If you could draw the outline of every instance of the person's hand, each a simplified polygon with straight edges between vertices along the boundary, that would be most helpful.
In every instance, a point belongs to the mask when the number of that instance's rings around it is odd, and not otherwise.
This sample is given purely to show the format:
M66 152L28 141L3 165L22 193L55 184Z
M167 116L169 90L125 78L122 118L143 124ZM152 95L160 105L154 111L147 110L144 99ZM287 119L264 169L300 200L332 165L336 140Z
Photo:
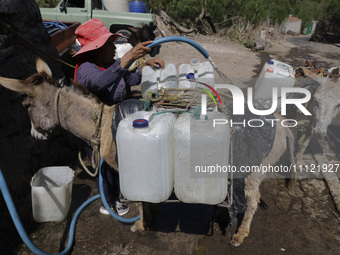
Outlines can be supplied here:
M144 64L144 66L148 65L149 66L157 68L163 68L165 65L165 63L163 59L161 58L154 58L150 59L147 59Z
M144 56L148 53L151 52L151 48L145 46L150 44L154 41L146 41L144 42L139 43L135 46L129 51L121 58L121 65L123 68L127 67L128 64Z

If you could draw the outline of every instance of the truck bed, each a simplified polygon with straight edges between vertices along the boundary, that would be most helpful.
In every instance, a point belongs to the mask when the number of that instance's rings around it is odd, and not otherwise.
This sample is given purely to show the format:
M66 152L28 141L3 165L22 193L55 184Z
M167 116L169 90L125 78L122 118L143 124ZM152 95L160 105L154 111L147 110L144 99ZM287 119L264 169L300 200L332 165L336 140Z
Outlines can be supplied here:
M59 21L58 21L67 26L65 27L67 28L54 29L49 31L51 32L50 35L52 41L56 48L60 56L61 55L69 48L69 47L75 43L76 37L74 32L78 27L80 24L80 22ZM48 20L44 19L43 22L50 22L52 23L56 21L52 20Z

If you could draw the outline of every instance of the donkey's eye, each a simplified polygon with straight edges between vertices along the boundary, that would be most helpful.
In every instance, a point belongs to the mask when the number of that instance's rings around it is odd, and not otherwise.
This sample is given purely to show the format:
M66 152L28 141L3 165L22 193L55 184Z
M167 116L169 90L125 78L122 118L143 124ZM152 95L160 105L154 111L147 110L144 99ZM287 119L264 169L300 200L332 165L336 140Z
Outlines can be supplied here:
M27 108L33 105L33 101L28 97L23 101L22 105L26 108Z

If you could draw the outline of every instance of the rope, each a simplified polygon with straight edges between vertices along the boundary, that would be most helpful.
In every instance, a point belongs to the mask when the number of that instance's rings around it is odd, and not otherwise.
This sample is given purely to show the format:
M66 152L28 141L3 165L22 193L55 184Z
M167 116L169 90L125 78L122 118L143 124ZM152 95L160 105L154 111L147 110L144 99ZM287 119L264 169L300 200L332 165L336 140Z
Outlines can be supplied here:
M132 72L139 67L144 65L145 61L145 59L146 58L142 57L136 60L137 64L133 67L128 70L131 72Z
M14 30L5 24L1 21L0 20L0 25L7 29L13 33L27 44L34 49L43 54L47 56L56 61L61 62L61 63L66 65L72 68L74 68L76 67L62 60L57 58L46 52L42 50L24 38L18 33Z
M100 108L99 116L95 119L94 120L96 123L95 135L91 138L91 142L93 149L91 160L91 164L93 168L94 170L95 168L95 173L93 173L87 168L82 159L81 155L81 151L79 150L78 154L78 158L81 164L84 169L90 176L94 177L98 174L100 162L100 153L99 149L100 145L100 129L101 123L104 104L105 103L101 103ZM58 124L61 124L58 108L58 105L62 88L59 88L56 93L56 94L54 102L55 113L57 118Z
M183 108L187 108L192 104L198 105L201 102L194 102L196 98L199 98L201 94L201 89L199 88L195 89L185 88L182 89L178 88L161 88L158 92L150 91L148 92L147 96L147 100L151 102L155 105L162 106L160 105L169 106L173 106ZM211 99L209 97L208 100L208 104L213 104ZM175 93L170 93L173 92ZM179 92L181 93L176 93Z
M84 169L90 176L95 177L98 173L100 162L100 153L99 149L100 145L100 134L101 136L100 129L101 123L104 105L104 103L101 103L99 115L98 119L96 121L96 127L95 134L91 139L91 143L93 146L93 151L91 159L91 163L93 168L95 169L95 173L92 173L85 165L82 159L81 155L81 151L79 151L78 156L78 158L80 162ZM59 88L56 93L55 99L54 102L55 111L57 118L58 123L60 124L60 118L58 108L58 104L60 96L61 90L63 88Z
M91 162L92 168L96 171L93 173L87 168L82 159L81 152L80 150L78 153L78 158L83 168L91 177L95 177L98 173L99 169L101 156L100 155L100 138L101 134L100 130L102 117L104 105L104 103L101 103L100 108L99 116L98 117L95 121L96 122L96 126L95 135L91 138L91 142L93 150L91 158Z
M58 104L61 91L62 88L59 88L56 93L55 99L54 102L54 106L55 112L57 119L57 120L60 125L60 118L58 108Z

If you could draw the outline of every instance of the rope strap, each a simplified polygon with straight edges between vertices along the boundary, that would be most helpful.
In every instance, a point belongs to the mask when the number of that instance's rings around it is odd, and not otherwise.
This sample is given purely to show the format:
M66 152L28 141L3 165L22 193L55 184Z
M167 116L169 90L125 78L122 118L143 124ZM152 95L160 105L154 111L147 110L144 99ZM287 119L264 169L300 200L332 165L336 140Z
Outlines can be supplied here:
M146 58L142 57L136 60L136 64L135 66L130 68L129 71L132 72L138 68L138 67L143 66L145 62L145 59Z
M104 103L101 103L100 108L99 116L98 117L95 121L96 123L96 127L95 134L91 139L91 143L93 150L91 158L91 162L92 168L96 171L93 173L87 168L82 159L81 155L81 151L79 151L78 156L78 158L83 168L90 176L94 177L98 174L100 163L100 157L101 159L100 152L100 144L101 128L100 130L101 125Z
M58 108L58 103L61 91L62 88L59 88L56 93L56 94L54 102L54 106L55 112L57 119L57 120L60 125L60 118Z

